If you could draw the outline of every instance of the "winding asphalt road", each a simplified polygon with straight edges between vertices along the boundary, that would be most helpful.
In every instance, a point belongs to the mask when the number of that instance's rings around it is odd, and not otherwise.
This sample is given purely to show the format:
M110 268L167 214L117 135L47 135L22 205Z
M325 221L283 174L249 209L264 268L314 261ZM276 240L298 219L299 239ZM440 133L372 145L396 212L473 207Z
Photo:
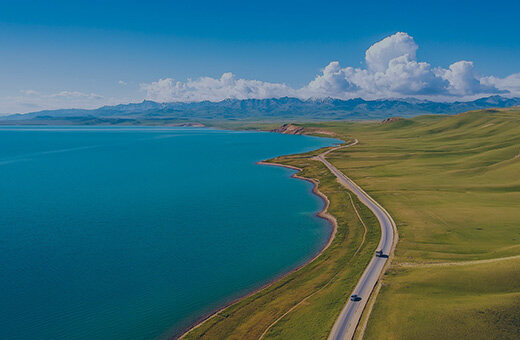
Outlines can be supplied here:
M395 223L386 210L354 182L326 160L325 156L329 153L340 148L349 147L358 143L357 138L353 143L335 148L327 151L317 156L317 159L324 163L331 172L337 177L339 182L355 194L361 202L367 206L376 215L381 227L381 238L377 250L383 250L384 257L378 257L374 256L365 270L357 285L352 293L358 295L361 299L357 301L352 301L350 297L333 327L328 339L331 340L348 340L352 339L365 307L371 294L373 291L378 280L382 274L389 255L392 251L394 246L394 241Z

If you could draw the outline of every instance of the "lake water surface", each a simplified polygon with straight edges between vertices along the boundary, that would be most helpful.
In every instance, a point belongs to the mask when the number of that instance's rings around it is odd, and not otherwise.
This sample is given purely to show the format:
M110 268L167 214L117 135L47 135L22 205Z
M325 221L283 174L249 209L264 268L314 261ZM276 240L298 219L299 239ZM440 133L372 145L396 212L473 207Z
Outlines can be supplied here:
M323 204L311 191L311 183L290 178L292 170L255 164L255 162L279 155L303 152L334 144L337 140L302 136L187 128L17 127L0 127L0 339L150 339L177 333L196 319L229 300L257 287L303 262L317 252L327 241L331 229L327 222L314 216Z

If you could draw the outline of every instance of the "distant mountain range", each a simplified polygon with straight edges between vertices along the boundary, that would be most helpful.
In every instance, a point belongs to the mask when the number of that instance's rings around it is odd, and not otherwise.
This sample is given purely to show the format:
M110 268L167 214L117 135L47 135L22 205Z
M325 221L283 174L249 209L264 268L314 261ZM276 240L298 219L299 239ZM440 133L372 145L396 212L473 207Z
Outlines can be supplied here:
M520 105L520 98L505 98L498 95L465 102L436 102L414 99L364 100L360 98L347 100L343 100L328 98L303 100L295 98L261 99L251 99L243 100L229 99L218 102L209 101L186 103L181 102L161 103L146 100L140 103L124 104L113 106L106 106L96 109L70 109L48 110L24 114L16 114L0 118L0 124L175 124L202 123L213 120L239 121L243 120L254 121L288 121L337 120L372 120L398 116L403 117L409 117L424 114L455 114L467 111L496 107L508 107Z

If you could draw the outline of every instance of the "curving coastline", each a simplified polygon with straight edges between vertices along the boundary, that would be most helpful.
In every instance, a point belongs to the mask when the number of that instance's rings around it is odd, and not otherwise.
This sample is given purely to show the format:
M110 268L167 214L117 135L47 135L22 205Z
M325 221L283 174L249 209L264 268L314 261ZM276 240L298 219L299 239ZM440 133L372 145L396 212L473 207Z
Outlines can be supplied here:
M332 225L332 230L330 234L327 242L323 248L317 252L315 256L310 259L300 266L299 265L298 269L302 267L311 262L327 249L334 238L336 234L338 226L336 218L331 214L328 211L330 204L328 197L319 190L319 181L313 178L304 177L299 175L302 169L294 166L271 162L261 161L256 164L283 167L299 171L290 177L310 182L313 184L312 193L321 198L325 204L323 208L316 215L328 221Z
M328 197L319 190L319 181L313 178L304 177L299 175L302 171L302 169L294 166L266 161L260 161L255 164L288 168L297 171L297 172L291 175L291 177L309 182L313 184L312 193L320 198L324 203L323 208L315 215L329 222L332 228L326 244L322 248L306 261L294 268L284 273L273 278L263 285L239 297L232 299L227 303L213 312L209 313L195 321L182 332L178 335L171 336L166 338L174 340L182 339L191 331L197 328L207 321L217 316L222 311L232 305L257 293L258 292L267 288L289 275L296 272L315 260L327 249L335 238L338 226L336 218L331 214L328 211L330 204Z

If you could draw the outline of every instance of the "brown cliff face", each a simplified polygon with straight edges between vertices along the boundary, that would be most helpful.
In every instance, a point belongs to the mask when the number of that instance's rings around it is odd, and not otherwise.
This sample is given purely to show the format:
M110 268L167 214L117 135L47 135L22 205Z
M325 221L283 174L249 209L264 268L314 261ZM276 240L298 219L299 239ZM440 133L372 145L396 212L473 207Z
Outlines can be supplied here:
M285 124L271 131L272 132L284 133L287 135L301 135L303 132L304 127L293 125L295 124Z
M298 135L303 134L304 130L304 128L293 124L284 124L280 127L272 130L270 131L279 133L288 134Z
M304 127L289 123L287 123L275 129L271 130L271 132L281 133L285 134L302 135L313 135L320 136L318 135L334 137L337 135L332 131L327 130L314 127Z

